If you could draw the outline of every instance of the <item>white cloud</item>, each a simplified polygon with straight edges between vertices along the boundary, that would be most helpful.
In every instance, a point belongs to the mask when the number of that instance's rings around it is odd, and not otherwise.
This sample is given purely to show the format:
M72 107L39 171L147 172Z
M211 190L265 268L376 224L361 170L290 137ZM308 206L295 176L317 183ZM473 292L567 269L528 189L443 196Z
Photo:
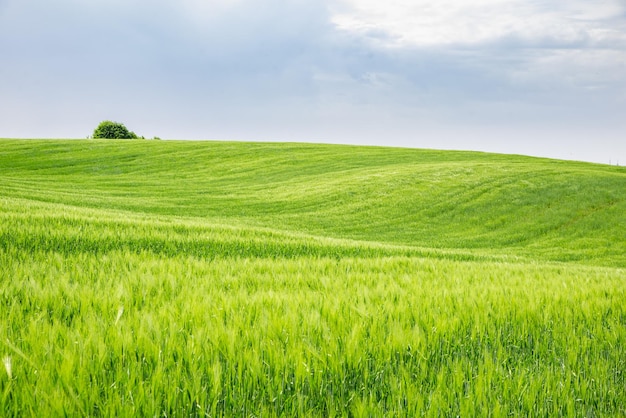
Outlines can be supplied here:
M591 102L608 111L626 95L626 4L618 0L531 1L527 0L442 0L435 2L424 0L344 0L342 6L331 18L340 30L360 37L374 49L392 58L383 71L395 73L397 79L403 79L409 83L397 83L398 89L414 94L426 91L432 92L437 103L456 103L452 108L481 102L506 103L524 102L529 106L546 105L569 108L576 106L587 108Z
M463 45L467 46L496 42L501 39L515 38L531 43L548 41L565 44L601 41L606 38L619 38L623 40L624 28L623 21L615 27L607 27L607 21L623 15L626 9L620 0L591 1L587 0L549 1L509 0L441 0L434 2L427 0L344 0L345 7L333 17L334 23L343 30L364 33L388 33L393 42L388 42L388 46L422 46Z

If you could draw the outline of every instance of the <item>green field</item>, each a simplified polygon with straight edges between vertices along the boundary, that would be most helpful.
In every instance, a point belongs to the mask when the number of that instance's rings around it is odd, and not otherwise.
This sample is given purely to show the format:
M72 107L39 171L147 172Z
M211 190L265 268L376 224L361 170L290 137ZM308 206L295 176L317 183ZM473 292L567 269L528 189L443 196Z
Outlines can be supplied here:
M40 140L0 140L0 357L0 416L610 416L626 416L626 169L622 167L495 154L328 145L180 141Z

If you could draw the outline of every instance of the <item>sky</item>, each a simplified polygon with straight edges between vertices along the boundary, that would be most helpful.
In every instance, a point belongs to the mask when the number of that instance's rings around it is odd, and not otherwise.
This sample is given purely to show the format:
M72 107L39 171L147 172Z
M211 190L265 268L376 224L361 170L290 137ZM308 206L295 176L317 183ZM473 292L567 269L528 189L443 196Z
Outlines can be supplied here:
M86 138L103 119L117 121L146 138L311 142L473 150L519 154L626 165L626 0L611 0L341 0L0 0L0 137L27 138Z

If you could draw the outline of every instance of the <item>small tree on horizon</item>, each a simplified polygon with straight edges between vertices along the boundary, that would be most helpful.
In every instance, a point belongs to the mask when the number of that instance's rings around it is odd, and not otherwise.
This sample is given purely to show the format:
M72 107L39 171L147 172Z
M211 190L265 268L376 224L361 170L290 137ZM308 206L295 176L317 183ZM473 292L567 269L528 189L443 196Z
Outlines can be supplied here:
M138 139L137 135L133 132L128 130L122 123L115 122L106 120L100 123L93 133L92 137L95 139L101 138L108 139Z

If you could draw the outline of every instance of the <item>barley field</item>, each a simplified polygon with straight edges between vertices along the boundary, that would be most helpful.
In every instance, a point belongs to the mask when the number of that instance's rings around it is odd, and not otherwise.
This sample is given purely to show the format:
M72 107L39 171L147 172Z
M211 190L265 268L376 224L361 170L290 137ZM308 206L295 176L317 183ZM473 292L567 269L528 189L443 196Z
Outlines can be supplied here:
M498 154L324 145L198 141L0 140L0 416L157 416L161 417L386 416L626 416L626 168Z

